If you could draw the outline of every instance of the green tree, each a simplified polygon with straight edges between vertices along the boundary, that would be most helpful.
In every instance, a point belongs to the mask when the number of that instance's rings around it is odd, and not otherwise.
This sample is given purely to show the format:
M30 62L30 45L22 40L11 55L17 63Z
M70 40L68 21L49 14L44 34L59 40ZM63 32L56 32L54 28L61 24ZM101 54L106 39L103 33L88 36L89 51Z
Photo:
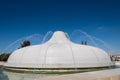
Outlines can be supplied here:
M0 54L0 61L7 61L10 55L10 53L4 53Z
M20 48L27 47L25 46L30 46L30 41L26 40L24 40L21 45Z

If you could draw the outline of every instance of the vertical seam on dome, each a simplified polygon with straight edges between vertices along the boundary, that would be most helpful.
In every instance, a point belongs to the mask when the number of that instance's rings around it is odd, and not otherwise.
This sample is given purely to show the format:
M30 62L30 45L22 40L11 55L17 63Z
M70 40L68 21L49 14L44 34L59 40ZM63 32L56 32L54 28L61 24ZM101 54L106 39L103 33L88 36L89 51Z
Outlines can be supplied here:
M46 67L46 59L48 58L46 58L48 51L49 47L55 44L56 44L56 38L54 38L55 42L54 43L50 42L52 44L48 45L48 47L46 49L44 57L44 61L42 62L44 62L42 67ZM54 37L55 37L55 36L54 35Z
M19 62L20 64L22 59L23 61L23 54L24 56L23 52L24 54L28 49L24 50L23 49L22 55ZM23 64L22 63L22 65L23 65Z
M89 47L95 55L95 56L98 61L99 63L100 61L95 52L91 47Z
M53 43L49 45L46 49L44 57L44 63L43 63L45 66L46 68L46 59L48 58L46 58L48 51L48 49L52 46L56 44L57 43Z
M41 46L40 46L40 53L37 55L40 56L41 52L42 49L41 49ZM38 63L38 67L39 67L40 63ZM36 61L38 61L39 62L39 58ZM41 65L43 65L41 64ZM39 50L38 50L39 51ZM42 67L43 67L43 66Z
M104 51L106 56L109 56L109 60L111 61L110 56L109 54L111 53ZM99 50L102 51L102 49Z
M76 70L76 63L73 50L71 46L71 44L68 44L72 53L73 63L74 63L74 67Z

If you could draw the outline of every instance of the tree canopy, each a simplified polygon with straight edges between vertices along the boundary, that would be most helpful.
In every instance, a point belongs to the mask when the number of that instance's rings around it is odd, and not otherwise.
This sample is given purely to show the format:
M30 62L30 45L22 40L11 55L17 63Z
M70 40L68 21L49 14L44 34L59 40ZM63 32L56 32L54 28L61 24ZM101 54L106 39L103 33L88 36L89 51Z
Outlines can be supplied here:
M30 46L30 41L28 40L24 40L21 45L20 48L27 47L25 46Z

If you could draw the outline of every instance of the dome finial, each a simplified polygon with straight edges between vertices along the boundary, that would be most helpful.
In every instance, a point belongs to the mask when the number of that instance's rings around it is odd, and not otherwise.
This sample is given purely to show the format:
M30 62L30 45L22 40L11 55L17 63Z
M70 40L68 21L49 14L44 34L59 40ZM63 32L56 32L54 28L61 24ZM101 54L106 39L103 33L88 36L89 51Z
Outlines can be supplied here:
M51 39L50 40L50 41L55 42L64 42L69 41L69 40L66 35L63 31L55 31Z

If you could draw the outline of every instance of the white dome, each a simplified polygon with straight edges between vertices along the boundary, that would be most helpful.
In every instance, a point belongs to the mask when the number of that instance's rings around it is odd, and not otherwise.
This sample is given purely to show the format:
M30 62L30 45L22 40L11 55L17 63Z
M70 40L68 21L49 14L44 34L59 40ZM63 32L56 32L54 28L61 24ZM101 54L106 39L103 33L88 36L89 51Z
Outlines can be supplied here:
M84 45L76 44L70 41L62 31L56 31L53 35L51 39L45 43L40 45L36 45L22 48L17 50L12 53L8 59L8 60L4 65L4 66L9 67L28 68L82 68L97 67L101 67L112 66L113 64L108 54L104 51L98 48L86 45Z

